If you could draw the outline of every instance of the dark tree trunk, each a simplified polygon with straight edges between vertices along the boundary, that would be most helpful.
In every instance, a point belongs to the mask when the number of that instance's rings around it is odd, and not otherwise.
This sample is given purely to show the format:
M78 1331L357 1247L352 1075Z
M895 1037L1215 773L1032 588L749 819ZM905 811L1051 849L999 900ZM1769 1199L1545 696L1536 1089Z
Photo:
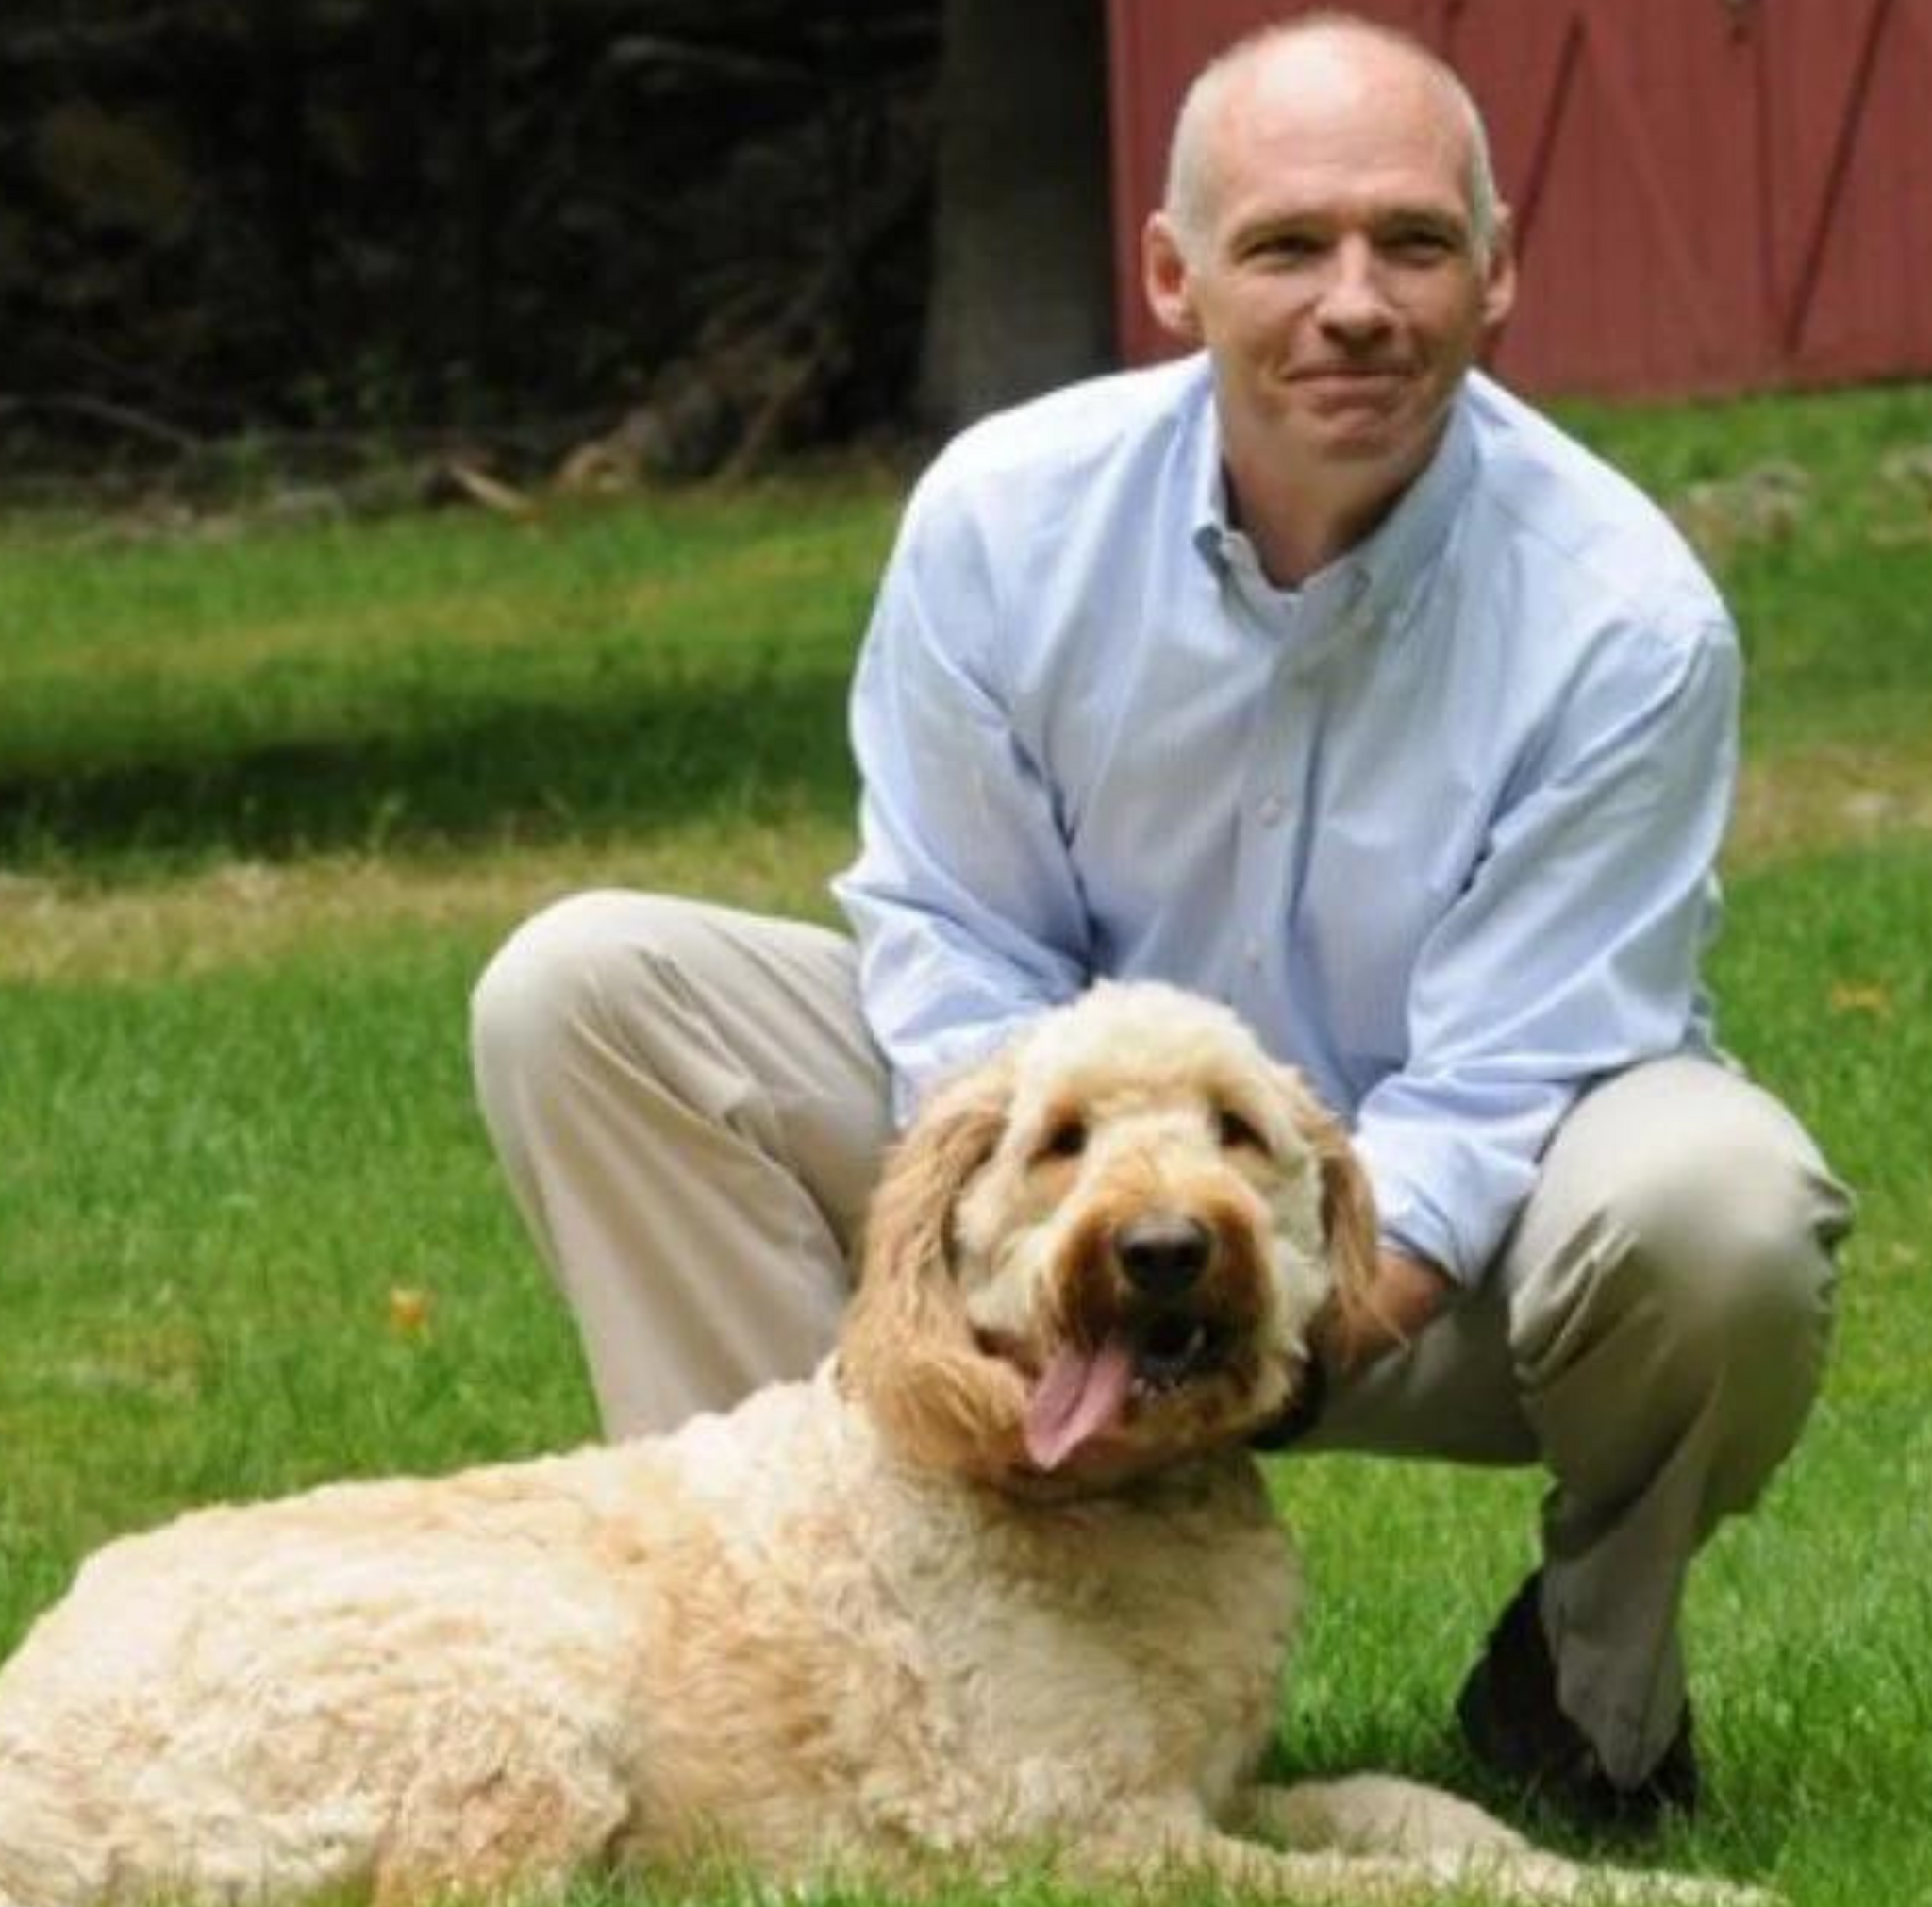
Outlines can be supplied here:
M1108 367L1114 355L1110 273L1105 16L1102 0L945 0L933 283L922 370L922 408L928 421L947 428L1056 385Z

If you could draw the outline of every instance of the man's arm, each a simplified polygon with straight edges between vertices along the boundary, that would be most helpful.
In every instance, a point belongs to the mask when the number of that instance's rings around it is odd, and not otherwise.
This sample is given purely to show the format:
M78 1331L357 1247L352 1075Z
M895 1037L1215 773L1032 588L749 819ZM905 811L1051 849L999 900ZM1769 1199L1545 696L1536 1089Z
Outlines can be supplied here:
M1036 1012L1076 995L1089 980L1088 924L1045 772L1015 729L995 652L1002 612L989 550L955 491L931 477L915 493L884 579L859 663L852 703L852 742L863 782L860 857L834 885L859 941L862 993L871 1028L892 1065L902 1113L936 1080L986 1055Z
M1481 1277L1532 1182L1541 1151L1564 1112L1591 1079L1680 1045L1691 1012L1712 863L1727 815L1734 778L1738 666L1729 628L1707 628L1673 667L1655 669L1642 688L1620 679L1573 710L1567 747L1554 747L1547 771L1503 819L1475 879L1435 933L1415 976L1411 1060L1363 1101L1357 1136L1374 1182L1386 1233L1374 1285L1359 1306L1331 1306L1313 1327L1314 1350L1325 1373L1347 1379L1413 1338ZM1320 1415L1320 1384L1303 1419Z
M1738 655L1729 627L1708 621L1667 634L1642 627L1611 631L1495 823L1480 864L1424 945L1409 988L1407 1061L1371 1091L1357 1110L1357 1141L1374 1187L1388 1246L1468 1286L1481 1279L1534 1180L1541 1154L1574 1099L1594 1080L1683 1046L1695 1006L1699 953L1713 921L1712 868L1726 822L1735 775Z

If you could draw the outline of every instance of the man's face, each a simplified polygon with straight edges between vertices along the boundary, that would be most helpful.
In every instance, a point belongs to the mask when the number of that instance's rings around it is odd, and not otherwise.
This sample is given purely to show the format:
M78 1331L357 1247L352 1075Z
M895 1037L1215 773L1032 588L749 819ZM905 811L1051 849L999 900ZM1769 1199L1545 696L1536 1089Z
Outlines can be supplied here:
M1171 330L1210 351L1231 463L1291 480L1404 483L1429 457L1458 382L1508 309L1515 280L1503 233L1483 257L1473 229L1467 193L1470 132L1456 103L1430 74L1399 50L1357 37L1291 42L1231 79L1207 140L1208 189L1200 230L1183 235L1165 214L1157 214L1147 232L1147 285L1156 313Z

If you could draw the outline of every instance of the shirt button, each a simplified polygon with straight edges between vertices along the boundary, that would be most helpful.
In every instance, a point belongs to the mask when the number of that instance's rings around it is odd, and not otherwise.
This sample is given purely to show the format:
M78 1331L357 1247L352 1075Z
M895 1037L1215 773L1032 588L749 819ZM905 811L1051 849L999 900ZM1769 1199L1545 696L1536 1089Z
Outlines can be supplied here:
M1272 828L1280 823L1286 812L1286 803L1281 797L1271 795L1260 802L1257 809L1257 816L1263 826Z

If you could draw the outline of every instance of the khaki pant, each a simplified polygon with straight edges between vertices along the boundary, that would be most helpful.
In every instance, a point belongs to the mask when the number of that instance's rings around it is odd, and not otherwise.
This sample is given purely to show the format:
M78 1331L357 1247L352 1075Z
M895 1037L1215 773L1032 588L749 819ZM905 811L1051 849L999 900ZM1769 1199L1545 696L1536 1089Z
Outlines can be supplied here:
M1848 1226L1848 1199L1796 1121L1767 1095L1717 1063L1674 1058L1639 1066L1587 1096L1557 1131L1526 1207L1481 1287L1396 1353L1337 1393L1308 1446L1547 1466L1555 1479L1544 1516L1543 1607L1566 1711L1587 1731L1614 1780L1639 1780L1671 1739L1685 1695L1676 1617L1689 1560L1721 1517L1748 1507L1794 1442L1818 1387L1830 1328L1833 1246ZM565 900L523 927L486 971L475 995L475 1065L485 1117L521 1209L578 1323L608 1432L656 1430L813 1366L831 1345L849 1285L848 1257L890 1129L887 1073L861 1019L851 943L825 929L651 895L604 892Z

